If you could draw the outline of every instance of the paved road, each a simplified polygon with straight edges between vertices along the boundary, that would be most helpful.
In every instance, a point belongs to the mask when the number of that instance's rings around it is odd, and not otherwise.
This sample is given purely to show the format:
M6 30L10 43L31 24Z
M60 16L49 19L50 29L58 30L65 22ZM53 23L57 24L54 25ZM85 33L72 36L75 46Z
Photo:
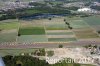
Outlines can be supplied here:
M89 40L88 41L86 40L82 40L80 41L75 42L63 43L65 42L61 43L33 43L19 44L15 43L9 44L10 43L6 44L0 44L0 49L18 49L31 48L59 48L57 47L61 44L65 47L79 47L91 44L96 45L100 45L100 40L91 40L93 41Z

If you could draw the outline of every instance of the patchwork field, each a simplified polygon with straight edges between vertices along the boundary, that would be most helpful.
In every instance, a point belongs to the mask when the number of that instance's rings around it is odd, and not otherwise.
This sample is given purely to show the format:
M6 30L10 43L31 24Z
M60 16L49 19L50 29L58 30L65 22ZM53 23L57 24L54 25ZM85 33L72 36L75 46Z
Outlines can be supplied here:
M69 42L76 41L82 39L86 39L99 38L99 36L97 32L95 31L99 30L100 25L99 20L100 19L95 16L91 16L91 17L82 18L78 17L64 17L52 18L51 20L49 19L41 19L35 20L35 19L30 21L22 20L10 20L0 21L0 43L5 42L17 42L22 43L26 42L30 43L37 42ZM93 20L90 19L92 18ZM94 22L95 20L95 24ZM67 21L67 25L66 23ZM70 28L71 26L71 30Z
M18 38L18 42L63 42L76 41L76 40L75 36L71 30L69 30L67 25L65 24L64 19L65 18L59 18L61 19L57 18L53 18L52 20L46 19L37 20L33 20L28 22L24 21L22 21L21 19L20 24L19 32L18 32L20 36Z

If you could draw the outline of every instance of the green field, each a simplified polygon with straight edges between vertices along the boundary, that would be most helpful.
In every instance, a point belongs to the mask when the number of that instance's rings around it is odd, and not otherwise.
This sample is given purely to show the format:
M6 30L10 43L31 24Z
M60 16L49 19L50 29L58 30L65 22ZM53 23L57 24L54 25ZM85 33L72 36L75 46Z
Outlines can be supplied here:
M25 43L31 42L29 43L38 42L47 42L48 40L45 35L23 35L19 37L18 38L18 42L22 43L27 42Z
M49 38L48 41L53 42L67 42L72 41L76 41L76 38Z
M0 43L7 42L15 42L16 40L17 33L15 32L13 33L0 33Z
M70 21L68 21L73 28L73 31L78 39L84 39L95 38L99 38L99 36L96 32L95 28L92 26L96 26L96 30L97 28L98 30L100 26L97 27L97 23L98 25L100 22L100 20L98 18L91 16L93 17L80 18L78 17L66 18ZM90 24L89 25L89 23L90 23Z
M0 29L5 30L18 29L19 25L20 24L16 21L17 22L10 21L12 22L0 22Z
M68 30L68 26L64 23L65 22L60 20L59 22L56 18L55 20L53 19L47 22L44 22L46 30Z
M93 16L89 17L82 19L89 24L91 26L97 31L100 31L100 16Z
M52 24L54 25L48 25L46 26L46 30L64 30L68 29L68 26L64 25L56 24Z
M73 33L71 32L47 32L47 35L73 35Z
M82 20L86 21L89 25L100 25L100 16L92 16L90 17L85 18Z
M81 39L92 38L99 38L99 36L95 33L85 33L75 32L76 36Z
M20 28L19 30L19 34L22 35L44 35L45 33L45 31L43 27L28 27L26 28Z
M70 23L73 28L88 28L89 26L82 20L72 20Z
M16 42L17 33L18 33L19 24L18 20L3 20L5 21L0 21L0 43L7 42Z

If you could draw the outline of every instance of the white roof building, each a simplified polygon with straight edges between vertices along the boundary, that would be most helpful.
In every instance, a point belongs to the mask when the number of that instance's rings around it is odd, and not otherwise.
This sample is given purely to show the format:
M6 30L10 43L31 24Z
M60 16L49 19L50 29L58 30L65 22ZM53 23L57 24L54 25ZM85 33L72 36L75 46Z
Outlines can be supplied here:
M90 8L82 8L77 10L79 11L77 12L91 12L93 10Z
M89 13L95 13L95 14L99 13L99 12L93 9L89 8L82 8L77 10L78 12Z

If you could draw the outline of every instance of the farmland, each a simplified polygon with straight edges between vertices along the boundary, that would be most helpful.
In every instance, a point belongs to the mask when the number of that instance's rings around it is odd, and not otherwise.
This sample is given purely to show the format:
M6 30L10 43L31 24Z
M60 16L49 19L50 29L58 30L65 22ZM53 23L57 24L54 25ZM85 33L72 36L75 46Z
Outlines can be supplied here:
M44 28L42 27L28 27L26 28L20 28L19 30L19 34L24 35L41 35L45 34Z
M49 18L43 19L36 19L28 21L26 20L5 20L0 22L0 43L7 42L12 42L25 43L30 42L28 43L39 42L72 42L77 41L83 39L88 39L99 38L99 34L97 33L97 29L99 29L98 25L99 27L100 25L99 18L98 18L95 16L90 16L92 17L87 17L83 18L79 17L59 17L48 19ZM69 26L73 28L71 30L69 27ZM66 22L68 23L70 24L66 24ZM95 25L94 23L95 21ZM87 20L88 19L90 20ZM92 19L94 20L91 20Z
M3 49L1 48L0 52L1 56L12 55L16 56L19 55L23 54L23 53L27 55L31 54L29 53L33 53L38 49L33 49L34 45L36 48L36 46L40 47L42 46L41 44L46 42L47 44L52 43L53 43L53 42L57 44L57 46L58 46L57 42L61 43L65 42L67 45L67 43L76 42L80 40L85 40L83 39L87 40L89 39L93 40L96 39L100 39L100 37L98 33L97 34L97 30L92 26L96 26L98 25L99 27L99 21L94 21L98 23L97 24L93 24L91 25L88 20L85 19L92 18L92 17L97 20L97 18L93 16L91 17L82 18L80 17L59 17L53 18L49 19L51 18L41 19L34 19L29 21L27 20L8 20L0 21L0 43L2 48L3 44L5 48L6 47L10 49ZM83 66L93 66L95 65L81 64L66 64L69 66L74 66L78 65ZM17 43L8 45L8 43L6 46L5 42L17 42ZM69 27L69 26L73 28L71 30ZM13 47L13 49L12 49L8 47ZM69 52L68 51L67 49L67 52L68 53L71 53ZM66 56L70 54L66 54L65 56ZM37 44L32 44L32 43L36 43ZM63 52L62 50L62 52L60 51L62 54ZM54 45L52 44L51 44L52 46ZM44 47L43 45L42 49ZM46 43L45 45L47 46ZM66 50L64 50L65 51L66 53ZM49 44L48 46L50 46ZM59 53L58 51L57 53ZM75 54L77 54L76 52ZM60 65L59 63L58 65ZM52 66L54 66L53 64Z
M90 20L91 23L91 20L92 19L88 19L92 17L80 18L75 18L77 17L74 18L69 20L70 25L73 27L73 31L77 38L80 39L84 39L95 38L99 38L98 34L97 33L93 26L92 26L88 23L89 21ZM92 25L96 26L94 25L99 23L98 19L96 22L95 20L95 24ZM96 20L98 18L94 17L94 19L92 15L93 21L95 19ZM87 18L88 21L86 21Z
M99 31L100 29L99 30L100 26L100 16L92 16L88 18L84 18L84 22L85 21L97 31Z
M3 20L5 21L1 21L0 24L0 43L5 42L16 42L16 38L18 30L19 24L18 20Z

